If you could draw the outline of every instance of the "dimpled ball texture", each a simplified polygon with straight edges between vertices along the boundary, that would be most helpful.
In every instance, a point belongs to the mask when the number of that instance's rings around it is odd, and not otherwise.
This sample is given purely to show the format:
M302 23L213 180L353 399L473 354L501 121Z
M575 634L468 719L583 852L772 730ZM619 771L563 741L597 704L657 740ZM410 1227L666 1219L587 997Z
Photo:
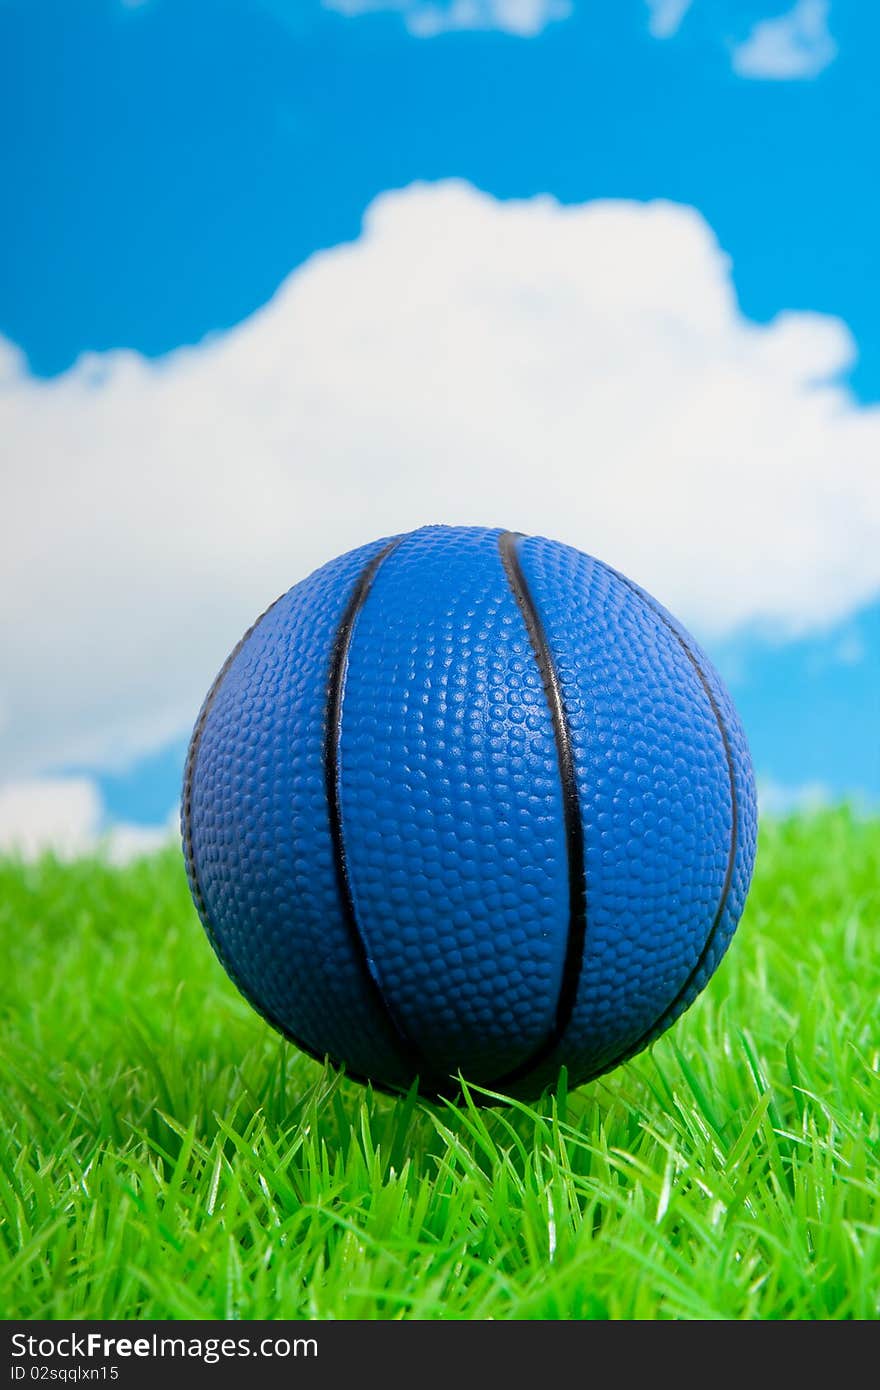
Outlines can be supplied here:
M422 1095L456 1094L458 1074L490 1090L532 1099L566 1067L572 1086L607 1071L649 1044L688 1007L718 965L741 915L752 869L756 828L754 784L747 745L731 700L705 655L677 621L637 585L586 553L543 538L478 528L434 526L364 546L329 562L278 599L243 637L209 691L191 740L183 788L183 845L192 895L210 941L232 979L261 1015L306 1052L344 1067L348 1075L396 1091L418 1080Z

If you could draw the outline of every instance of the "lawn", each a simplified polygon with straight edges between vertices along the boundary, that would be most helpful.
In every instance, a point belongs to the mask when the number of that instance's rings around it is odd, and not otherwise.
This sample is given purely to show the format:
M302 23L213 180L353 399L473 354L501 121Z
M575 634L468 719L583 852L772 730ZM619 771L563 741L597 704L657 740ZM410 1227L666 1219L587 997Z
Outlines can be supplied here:
M7 1318L415 1318L419 1319L876 1318L880 1309L880 950L880 823L837 810L763 825L753 892L734 945L704 995L649 1054L573 1093L561 1085L536 1106L426 1106L413 1096L397 1101L341 1079L287 1046L243 1003L213 957L190 902L179 855L171 851L119 870L95 861L0 865L0 1313Z

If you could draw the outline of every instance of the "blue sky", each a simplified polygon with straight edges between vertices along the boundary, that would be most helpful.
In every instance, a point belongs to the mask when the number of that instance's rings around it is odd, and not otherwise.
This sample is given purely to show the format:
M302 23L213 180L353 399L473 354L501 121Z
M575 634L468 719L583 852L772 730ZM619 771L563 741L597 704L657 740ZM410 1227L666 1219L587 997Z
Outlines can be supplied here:
M872 170L880 121L880 92L872 59L880 40L880 11L855 0L836 0L828 18L839 52L815 80L743 80L732 70L731 53L761 17L791 11L787 4L695 0L673 37L654 39L644 0L582 4L531 39L493 31L454 30L430 40L413 38L392 8L351 19L309 1L274 4L151 0L130 8L119 1L8 0L0 9L0 48L8 64L2 87L7 247L2 267L2 325L40 374L58 372L86 348L133 347L152 356L236 323L265 301L294 267L314 251L357 236L364 210L377 193L421 179L463 178L503 199L548 191L567 203L601 197L668 198L699 208L733 258L739 300L748 317L766 321L783 306L832 313L847 321L860 347L852 383L865 400L880 395L879 190Z
M564 206L664 201L696 212L713 245L681 253L689 266L705 255L707 287L732 276L737 343L795 310L797 349L780 332L763 340L798 364L800 391L767 436L791 439L814 375L836 383L829 419L845 407L853 418L809 476L828 506L827 604L805 583L787 588L778 565L773 603L715 600L719 621L697 603L686 612L725 674L744 717L769 805L817 795L880 797L880 615L873 569L838 540L851 524L854 551L869 548L867 463L846 464L850 446L868 455L880 391L880 190L875 172L880 113L875 57L880 41L880 11L853 0L772 4L764 0L623 0L611 6L579 0L337 0L330 4L214 1L6 0L0 4L0 138L3 148L0 332L10 344L16 390L42 403L53 380L59 470L76 470L64 457L65 426L91 440L70 370L89 353L92 392L123 402L125 362L180 360L181 347L240 342L281 286L295 309L305 291L339 302L326 277L348 274L349 261L315 262L314 253L358 241L369 206L389 207L376 238L411 248L423 225L437 236L436 219L496 218L496 206L547 194ZM70 735L47 741L22 723L8 775L21 780L87 779L99 789L88 815L147 826L164 821L176 795L186 731L214 660L283 570L244 565L240 593L188 596L185 571L173 579L190 629L209 608L213 637L171 698L180 633L172 620L143 635L167 709L152 726L140 705L125 721L122 696L109 708L84 671L76 674ZM122 426L93 426L121 441L117 484L130 495L130 534L137 534L149 461L135 474ZM452 179L490 196L491 205L463 196L433 203L409 189ZM70 609L68 625L113 585L110 559ZM46 543L31 492L20 526L29 532L31 565ZM696 592L700 577L670 574L657 562L662 597ZM30 407L15 416L14 447L38 451ZM692 230L684 212L650 234L685 247ZM822 536L793 546L790 565L816 569ZM83 482L97 539L106 483ZM15 634L35 686L52 669ZM353 519L349 533L327 531L323 558L361 538ZM717 483L720 507L737 487L736 467ZM176 395L162 419L183 419ZM538 217L521 247L538 246ZM155 567L162 570L164 537L156 536ZM638 570L636 543L619 554ZM5 700L15 715L24 686ZM734 566L730 587L749 586ZM282 588L301 574L294 561ZM786 512L781 483L773 505Z

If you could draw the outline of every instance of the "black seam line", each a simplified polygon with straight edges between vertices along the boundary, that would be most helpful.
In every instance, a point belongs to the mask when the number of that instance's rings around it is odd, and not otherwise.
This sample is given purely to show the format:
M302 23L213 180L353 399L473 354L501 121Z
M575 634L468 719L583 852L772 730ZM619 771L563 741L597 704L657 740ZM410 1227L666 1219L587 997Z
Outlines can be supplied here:
M568 716L558 675L544 628L529 590L519 557L520 533L504 532L498 539L499 550L507 579L523 618L541 678L552 722L562 794L569 891L569 914L566 949L558 998L553 1023L547 1035L531 1054L491 1085L489 1089L500 1088L521 1078L547 1058L562 1038L569 1023L576 999L581 972L586 938L587 914L584 836Z
M357 619L366 601L380 566L401 543L404 537L398 537L390 542L372 558L361 574L339 624L330 663L324 748L324 771L334 866L343 918L354 954L374 1001L385 1017L393 1033L398 1053L407 1065L423 1072L431 1070L418 1046L408 1034L384 991L378 969L369 952L358 923L342 825L339 749L341 738L345 684L353 635Z
M727 903L732 881L738 849L738 824L739 808L732 751L729 736L718 704L701 665L687 642L654 601L625 576L603 564L603 569L612 574L640 599L648 604L676 639L696 672L714 714L722 740L728 771L731 802L731 834L727 865L718 908L700 954L684 982L671 1002L637 1040L599 1070L583 1080L588 1081L622 1064L641 1050L653 1036L662 1031L666 1021L676 1010L705 965L715 940Z
M391 1095L406 1094L407 1084L396 1086L377 1082L371 1078L350 1070L342 1060L327 1052L319 1052L292 1030L254 997L230 962L224 958L212 925L197 871L192 831L192 797L198 753L206 724L223 682L234 662L251 636L289 591L284 592L269 605L247 630L228 656L211 686L203 704L191 737L186 759L181 799L181 828L184 857L198 914L213 951L231 980L246 998L259 1016L283 1037L312 1059L322 1065L330 1064L354 1082L371 1085L374 1090ZM458 1090L457 1085L438 1082L422 1090L423 1098L454 1096Z
M286 592L270 604L248 629L227 658L208 692L193 731L186 759L181 800L181 827L184 857L198 914L213 951L232 981L247 999L257 1014L276 1031L312 1059L322 1065L330 1064L354 1082L371 1085L374 1090L391 1095L405 1094L408 1088L406 1084L396 1086L377 1082L371 1078L352 1071L342 1060L327 1052L318 1051L292 1030L254 997L230 962L224 958L211 922L198 875L192 833L192 797L198 753L208 718L224 680L244 646L262 622L285 596ZM438 1082L421 1091L425 1099L455 1095L458 1087Z

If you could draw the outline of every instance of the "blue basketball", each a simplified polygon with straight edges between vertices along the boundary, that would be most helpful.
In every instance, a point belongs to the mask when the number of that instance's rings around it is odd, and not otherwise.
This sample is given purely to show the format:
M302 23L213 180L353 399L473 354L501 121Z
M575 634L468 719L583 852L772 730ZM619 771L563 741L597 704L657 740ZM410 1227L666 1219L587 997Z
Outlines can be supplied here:
M349 1075L395 1090L418 1080L423 1094L454 1093L457 1074L493 1090L533 1098L566 1066L573 1085L607 1071L649 1044L687 1008L720 963L743 909L754 858L756 815L752 769L742 728L722 682L693 639L653 598L610 567L566 545L498 530L435 526L361 547L325 565L273 603L237 646L209 691L192 736L183 788L182 831L190 889L208 936L229 975L262 1016L305 1051L343 1066Z

